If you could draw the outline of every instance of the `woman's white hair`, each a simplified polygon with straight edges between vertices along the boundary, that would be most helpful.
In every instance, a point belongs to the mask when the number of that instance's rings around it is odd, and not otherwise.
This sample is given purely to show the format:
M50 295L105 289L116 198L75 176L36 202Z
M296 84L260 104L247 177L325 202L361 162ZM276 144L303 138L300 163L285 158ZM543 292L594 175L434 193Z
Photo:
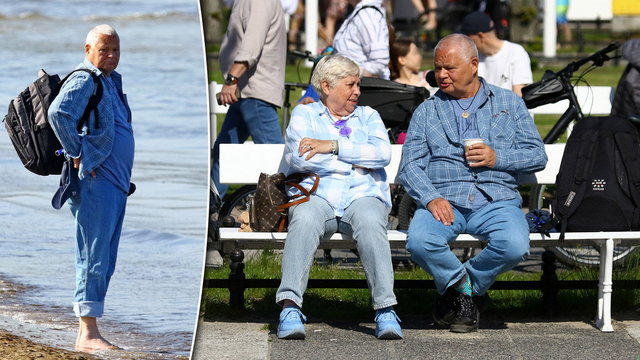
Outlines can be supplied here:
M311 79L311 84L321 98L324 98L325 96L322 90L322 82L326 81L331 89L340 80L347 77L352 76L362 77L363 71L357 63L347 57L340 55L330 55L322 58L317 64L313 72Z
M85 44L94 45L96 44L100 35L113 36L118 36L116 30L112 26L105 24L101 24L103 25L98 25L92 28L87 35L85 42Z

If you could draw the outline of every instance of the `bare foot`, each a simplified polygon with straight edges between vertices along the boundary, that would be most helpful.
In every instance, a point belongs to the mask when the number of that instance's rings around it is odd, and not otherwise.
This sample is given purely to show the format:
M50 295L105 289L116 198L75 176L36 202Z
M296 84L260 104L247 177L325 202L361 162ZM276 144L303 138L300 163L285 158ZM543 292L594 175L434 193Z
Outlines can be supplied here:
M95 317L80 317L80 321L77 339L76 338L75 350L78 351L89 353L100 350L119 349L120 348L112 344L102 337L99 331Z
M81 352L92 353L99 350L119 350L122 349L112 344L103 338L101 336L100 338L86 339L81 339L76 343L75 350Z

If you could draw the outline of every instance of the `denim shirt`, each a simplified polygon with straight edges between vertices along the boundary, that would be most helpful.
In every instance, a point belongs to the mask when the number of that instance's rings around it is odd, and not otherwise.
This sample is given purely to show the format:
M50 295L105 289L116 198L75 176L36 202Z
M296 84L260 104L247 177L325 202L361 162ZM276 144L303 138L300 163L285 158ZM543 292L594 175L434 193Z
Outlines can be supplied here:
M364 197L374 197L380 199L389 210L391 206L390 192L384 167L389 164L391 157L391 145L384 125L377 111L367 106L357 106L351 114L342 118L352 131L348 136L340 135L339 130L335 125L336 119L329 114L329 110L321 101L296 106L292 113L291 121L286 131L283 160L279 169L287 175L296 172L314 172L320 177L319 186L314 194L326 200L333 207L335 216L342 216L345 210L354 200ZM306 154L298 156L299 142L305 137L323 140L338 140L338 156L330 154L317 154L305 161ZM313 184L312 179L307 178L300 184L309 190ZM298 194L298 190L292 187L289 191L289 195Z
M458 206L466 208L473 208L473 191L477 188L484 192L492 201L515 199L521 199L517 187L517 174L522 173L532 173L543 169L547 161L544 145L522 99L510 91L488 84L481 78L486 96L485 100L476 110L478 133L496 153L496 162L493 168L470 168L467 164L464 155L464 149L457 125L456 116L451 110L448 96L440 90L417 108L412 117L403 149L399 172L398 176L410 195L422 206L426 206L431 200L441 197Z
M80 158L79 178L82 179L98 168L110 154L113 146L115 121L114 110L114 99L107 89L107 85L103 79L102 72L86 59L76 68L87 68L100 77L103 85L103 92L101 100L97 106L99 117L97 122L95 118L95 112L92 111L87 122L83 127L83 131L79 134L76 128L88 103L89 98L96 88L90 74L84 72L77 72L71 75L61 88L60 92L51 105L48 111L49 121L64 149L67 157L72 158ZM128 122L131 123L131 112L122 89L122 79L120 74L114 71L110 75L125 106L128 114Z

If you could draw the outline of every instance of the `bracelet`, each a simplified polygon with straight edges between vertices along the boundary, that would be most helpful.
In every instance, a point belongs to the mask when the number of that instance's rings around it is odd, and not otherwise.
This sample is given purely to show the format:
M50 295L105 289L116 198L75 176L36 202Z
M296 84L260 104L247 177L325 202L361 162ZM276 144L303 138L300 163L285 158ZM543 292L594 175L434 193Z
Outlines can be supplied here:
M338 141L334 140L331 143L331 154L334 155L338 155L337 142Z

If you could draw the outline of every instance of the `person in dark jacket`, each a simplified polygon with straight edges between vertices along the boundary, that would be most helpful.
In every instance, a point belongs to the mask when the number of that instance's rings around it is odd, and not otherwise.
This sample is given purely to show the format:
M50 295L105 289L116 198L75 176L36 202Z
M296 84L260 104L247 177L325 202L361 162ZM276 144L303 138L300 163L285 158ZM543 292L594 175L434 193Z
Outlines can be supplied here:
M625 42L622 47L622 56L629 62L617 86L612 108L611 115L615 115L623 117L637 116L640 117L640 39L633 39Z

